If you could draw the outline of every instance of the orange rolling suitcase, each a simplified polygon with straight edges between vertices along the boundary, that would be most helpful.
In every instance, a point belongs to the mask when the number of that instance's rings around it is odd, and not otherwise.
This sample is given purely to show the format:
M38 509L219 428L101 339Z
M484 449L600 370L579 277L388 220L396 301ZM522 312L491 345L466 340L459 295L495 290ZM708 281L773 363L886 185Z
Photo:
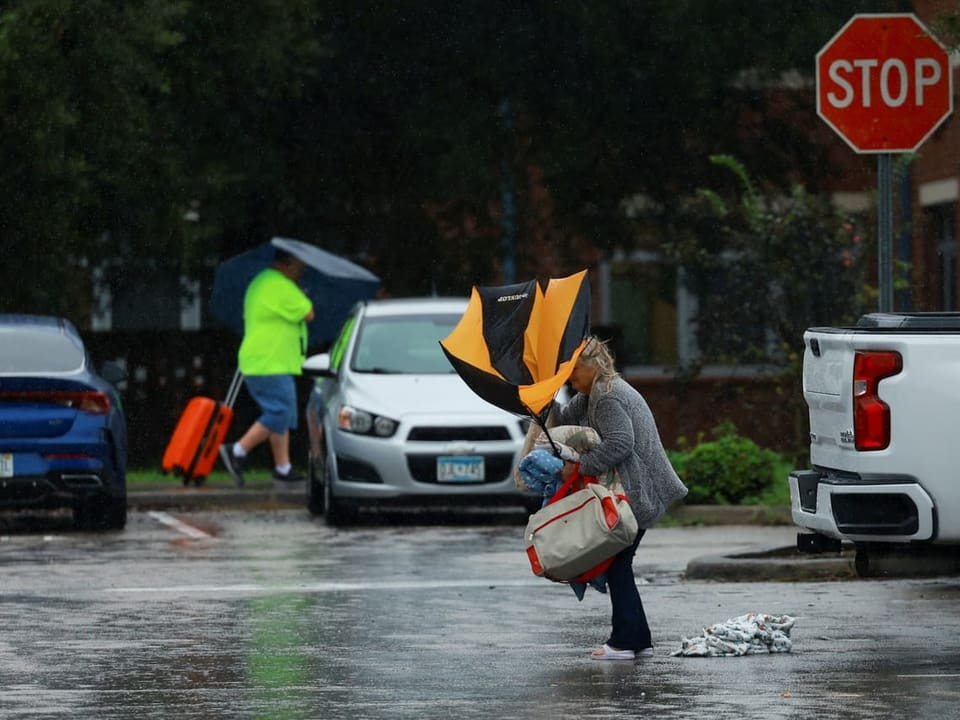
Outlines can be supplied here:
M233 418L233 406L242 384L242 374L237 370L223 402L206 397L195 397L190 400L180 417L165 451L162 462L162 471L182 477L185 486L192 481L195 485L201 485L213 468L218 456L219 447L224 441Z

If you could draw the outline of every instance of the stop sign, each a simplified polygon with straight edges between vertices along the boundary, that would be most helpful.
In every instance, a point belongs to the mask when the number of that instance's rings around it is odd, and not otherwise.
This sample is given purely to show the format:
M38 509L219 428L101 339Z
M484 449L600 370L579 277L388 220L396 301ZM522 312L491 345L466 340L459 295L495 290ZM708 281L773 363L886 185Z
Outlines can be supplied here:
M816 55L817 113L828 124L858 153L913 152L952 112L952 75L948 53L913 14L860 14L854 16Z

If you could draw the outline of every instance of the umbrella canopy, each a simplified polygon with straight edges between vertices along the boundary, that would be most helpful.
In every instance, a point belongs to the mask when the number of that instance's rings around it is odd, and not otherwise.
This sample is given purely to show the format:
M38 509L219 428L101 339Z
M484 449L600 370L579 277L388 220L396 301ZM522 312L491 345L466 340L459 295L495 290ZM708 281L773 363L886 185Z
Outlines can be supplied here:
M308 326L308 346L313 347L321 346L333 339L353 304L358 301L372 298L379 287L379 278L368 270L345 259L310 244L295 240L275 237L271 241L226 260L216 268L209 310L221 322L239 334L244 332L243 312L244 296L249 282L262 270L271 265L278 248L286 251L303 261L308 266L298 283L314 305L315 319Z
M474 287L466 310L458 325L440 344L454 368L472 390L482 398L501 408L519 415L529 415L543 424L556 393L567 380L590 335L590 289L586 270L567 277L550 279L543 287L535 280L525 283L494 287Z

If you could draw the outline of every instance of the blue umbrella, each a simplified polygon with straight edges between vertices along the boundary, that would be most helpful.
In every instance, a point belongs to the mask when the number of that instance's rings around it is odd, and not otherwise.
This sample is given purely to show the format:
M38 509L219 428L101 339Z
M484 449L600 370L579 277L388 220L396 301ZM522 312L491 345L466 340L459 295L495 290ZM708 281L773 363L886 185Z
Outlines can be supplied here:
M295 240L276 237L269 242L235 256L219 264L216 270L210 302L210 310L213 316L240 335L244 332L243 305L246 288L255 275L271 264L278 248L286 251L303 261L307 267L299 283L314 305L315 319L308 326L308 344L311 348L321 346L333 340L354 303L374 297L379 285L380 279L368 270L345 259L310 244Z

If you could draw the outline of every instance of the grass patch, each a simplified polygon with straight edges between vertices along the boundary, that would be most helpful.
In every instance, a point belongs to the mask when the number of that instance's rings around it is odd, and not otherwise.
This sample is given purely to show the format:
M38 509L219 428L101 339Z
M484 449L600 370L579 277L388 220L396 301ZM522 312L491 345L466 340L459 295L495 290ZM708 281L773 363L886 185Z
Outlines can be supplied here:
M155 470L128 470L127 477L127 486L129 491L145 491L163 489L168 489L172 487L183 487L184 483L180 477ZM272 487L271 473L266 470L253 469L244 473L246 488ZM201 486L219 489L230 489L236 487L236 483L230 475L223 471L214 471L205 480Z

